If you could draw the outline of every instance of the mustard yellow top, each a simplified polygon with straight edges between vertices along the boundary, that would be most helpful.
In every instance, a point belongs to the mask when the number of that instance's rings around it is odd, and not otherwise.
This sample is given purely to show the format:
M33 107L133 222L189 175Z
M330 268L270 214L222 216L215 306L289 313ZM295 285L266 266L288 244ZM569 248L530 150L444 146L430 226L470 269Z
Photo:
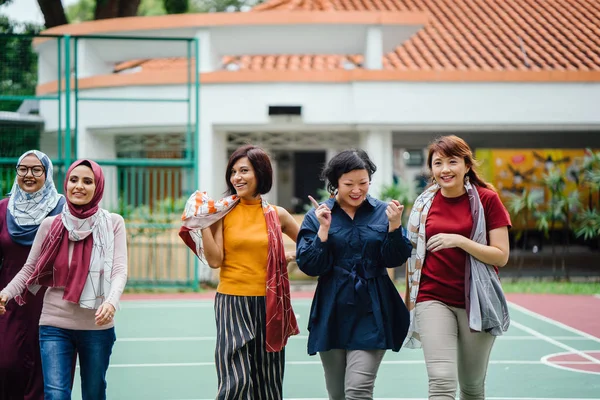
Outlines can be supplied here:
M266 223L260 199L252 201L240 199L240 203L223 218L223 235L224 257L223 264L220 270L220 280L217 291L224 294L244 296L266 296L268 245L268 237Z

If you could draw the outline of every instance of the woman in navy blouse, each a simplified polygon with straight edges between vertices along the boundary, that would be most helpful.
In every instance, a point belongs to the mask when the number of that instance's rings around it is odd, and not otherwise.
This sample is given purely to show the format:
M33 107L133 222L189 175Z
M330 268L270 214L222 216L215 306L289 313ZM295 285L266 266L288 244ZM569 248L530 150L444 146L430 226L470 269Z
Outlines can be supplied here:
M297 262L300 269L308 275L320 277L311 309L309 323L308 354L313 355L319 353L323 365L329 398L333 400L372 399L376 375L386 350L399 351L408 330L409 312L385 269L401 266L410 255L412 248L401 227L402 206L395 200L385 203L368 195L371 178L376 168L364 150L346 150L334 156L321 173L332 198L320 204L309 196L315 208L308 212L302 224L297 243Z

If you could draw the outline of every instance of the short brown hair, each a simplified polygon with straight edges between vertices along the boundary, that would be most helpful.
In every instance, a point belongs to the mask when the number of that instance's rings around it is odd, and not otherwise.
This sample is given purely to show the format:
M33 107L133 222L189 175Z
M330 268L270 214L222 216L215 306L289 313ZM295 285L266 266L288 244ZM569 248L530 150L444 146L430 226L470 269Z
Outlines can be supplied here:
M257 181L257 191L254 195L262 194L263 195L267 193L271 190L273 181L273 171L270 159L267 153L260 147L249 144L236 149L230 157L228 162L225 176L228 189L227 193L230 195L236 194L236 191L230 180L231 171L235 163L242 158L247 157L253 168Z

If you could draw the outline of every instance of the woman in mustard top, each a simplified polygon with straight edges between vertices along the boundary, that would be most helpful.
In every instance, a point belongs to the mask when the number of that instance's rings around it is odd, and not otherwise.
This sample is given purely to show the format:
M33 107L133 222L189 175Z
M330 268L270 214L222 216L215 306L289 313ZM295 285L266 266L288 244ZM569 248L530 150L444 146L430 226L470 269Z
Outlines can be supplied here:
M233 204L222 218L201 230L203 251L207 262L213 268L220 268L220 278L215 301L215 310L217 329L217 340L215 356L218 379L218 390L217 399L283 399L282 388L284 369L284 347L289 336L299 332L289 299L289 283L287 279L286 262L295 258L295 252L286 255L283 250L282 233L286 233L295 243L300 226L284 208L270 206L262 197L271 189L273 177L271 161L263 149L250 145L246 145L236 150L229 159L226 175L228 189Z

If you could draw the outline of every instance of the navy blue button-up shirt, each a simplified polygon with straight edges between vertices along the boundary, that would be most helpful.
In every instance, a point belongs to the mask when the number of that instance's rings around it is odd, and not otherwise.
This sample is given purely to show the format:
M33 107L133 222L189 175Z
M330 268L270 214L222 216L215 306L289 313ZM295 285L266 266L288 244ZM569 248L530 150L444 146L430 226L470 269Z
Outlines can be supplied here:
M308 326L308 353L312 355L332 349L361 350L390 349L398 352L407 334L410 314L385 269L402 265L410 255L412 247L402 228L389 232L389 221L385 212L388 204L367 195L367 200L359 207L353 220L338 204L333 197L324 203L332 210L332 220L327 241L323 243L318 237L319 223L313 209L307 213L301 227L297 242L297 262L300 269L309 276L318 276L318 284L312 304Z

